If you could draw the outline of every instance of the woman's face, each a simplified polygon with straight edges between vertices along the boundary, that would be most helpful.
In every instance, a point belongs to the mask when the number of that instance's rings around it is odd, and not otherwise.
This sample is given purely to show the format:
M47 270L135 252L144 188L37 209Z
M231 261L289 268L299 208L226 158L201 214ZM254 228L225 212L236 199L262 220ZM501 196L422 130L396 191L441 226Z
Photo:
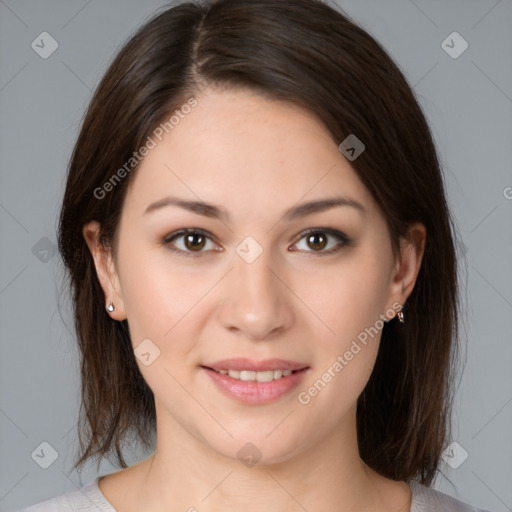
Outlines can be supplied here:
M243 91L216 92L211 90L197 97L198 104L146 155L127 191L120 224L117 268L118 288L106 291L106 298L116 303L118 319L127 318L140 372L154 393L159 433L191 438L228 457L255 456L265 462L281 461L306 450L337 432L353 432L356 402L370 376L377 355L383 318L392 318L414 285L414 263L400 271L394 260L384 216L323 125L312 116L295 107ZM159 207L150 206L168 197L191 204L185 208L175 204ZM335 206L303 206L328 199L340 200ZM188 235L177 234L184 229L194 232Z

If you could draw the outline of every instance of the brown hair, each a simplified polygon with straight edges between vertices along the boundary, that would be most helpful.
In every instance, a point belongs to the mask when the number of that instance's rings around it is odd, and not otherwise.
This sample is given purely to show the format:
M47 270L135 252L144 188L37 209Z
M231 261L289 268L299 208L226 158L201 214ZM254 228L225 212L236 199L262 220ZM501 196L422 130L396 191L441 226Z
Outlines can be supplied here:
M458 292L454 226L446 201L440 165L430 129L405 77L380 44L342 13L318 0L220 0L201 3L186 2L165 10L141 27L115 57L90 102L70 161L58 232L59 249L69 273L77 336L81 359L82 399L78 432L81 452L74 468L81 467L89 457L116 454L117 464L127 468L122 451L129 433L149 448L156 421L153 395L138 369L132 349L127 322L113 321L105 311L105 296L98 281L93 260L82 233L83 225L94 219L101 224L101 241L116 256L118 225L126 189L137 167L99 200L95 191L132 157L159 124L204 87L249 88L265 96L299 105L320 118L338 144L353 133L367 146L364 152L350 164L386 215L395 256L400 236L406 236L408 222L421 221L427 228L426 248L415 287L404 307L406 323L398 326L395 319L384 326L380 348L373 372L357 403L357 427L360 456L367 465L388 478L407 481L413 478L429 486L435 476L442 451L451 431L452 384L458 345Z

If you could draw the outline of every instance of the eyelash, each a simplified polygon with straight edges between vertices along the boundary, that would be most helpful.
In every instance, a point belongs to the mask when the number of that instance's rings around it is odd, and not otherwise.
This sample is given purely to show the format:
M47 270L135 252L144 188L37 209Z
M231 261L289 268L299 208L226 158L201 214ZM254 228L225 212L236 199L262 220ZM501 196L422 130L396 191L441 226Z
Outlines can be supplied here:
M343 247L352 245L353 240L343 233L337 230L329 228L312 228L301 233L299 239L293 244L295 245L305 237L312 234L323 234L330 235L338 239L340 243L336 246L326 251L307 251L319 256L325 256L339 252ZM173 233L165 237L162 242L171 251L187 257L198 257L207 251L193 252L174 248L170 246L171 242L183 236L190 234L198 234L204 236L213 241L211 234L199 228L195 229L183 229Z

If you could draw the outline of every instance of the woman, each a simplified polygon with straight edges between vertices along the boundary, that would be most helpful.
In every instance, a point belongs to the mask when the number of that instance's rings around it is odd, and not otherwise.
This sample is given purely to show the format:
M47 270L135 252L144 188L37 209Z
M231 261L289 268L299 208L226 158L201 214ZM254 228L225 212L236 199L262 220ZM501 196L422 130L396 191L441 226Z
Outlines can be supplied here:
M458 293L453 229L436 152L426 120L405 78L380 45L368 34L330 6L315 0L221 0L207 4L183 3L154 17L127 43L111 65L91 101L71 159L59 227L59 249L69 272L82 365L82 422L78 433L82 450L75 469L91 458L114 455L122 471L100 476L77 491L53 498L24 510L215 511L365 510L369 511L476 510L430 487L450 436L453 366L457 352ZM150 449L152 433L156 433L156 450L141 462L127 467L121 450L132 438Z

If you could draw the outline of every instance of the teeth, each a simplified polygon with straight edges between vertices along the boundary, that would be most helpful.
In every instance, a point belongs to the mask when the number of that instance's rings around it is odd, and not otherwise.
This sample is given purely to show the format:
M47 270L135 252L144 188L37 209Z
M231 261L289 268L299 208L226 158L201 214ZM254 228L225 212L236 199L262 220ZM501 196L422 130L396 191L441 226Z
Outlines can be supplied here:
M239 375L240 380L245 381L254 381L256 378L256 372L252 371L240 371L240 377Z
M269 382L273 380L274 378L274 371L271 370L269 371L255 372L256 376L256 380L259 382Z
M224 375L229 375L229 377L240 380L246 381L269 382L273 380L277 380L283 377L288 376L292 374L292 370L280 370L254 371L250 371L244 370L240 371L236 370L214 370Z

